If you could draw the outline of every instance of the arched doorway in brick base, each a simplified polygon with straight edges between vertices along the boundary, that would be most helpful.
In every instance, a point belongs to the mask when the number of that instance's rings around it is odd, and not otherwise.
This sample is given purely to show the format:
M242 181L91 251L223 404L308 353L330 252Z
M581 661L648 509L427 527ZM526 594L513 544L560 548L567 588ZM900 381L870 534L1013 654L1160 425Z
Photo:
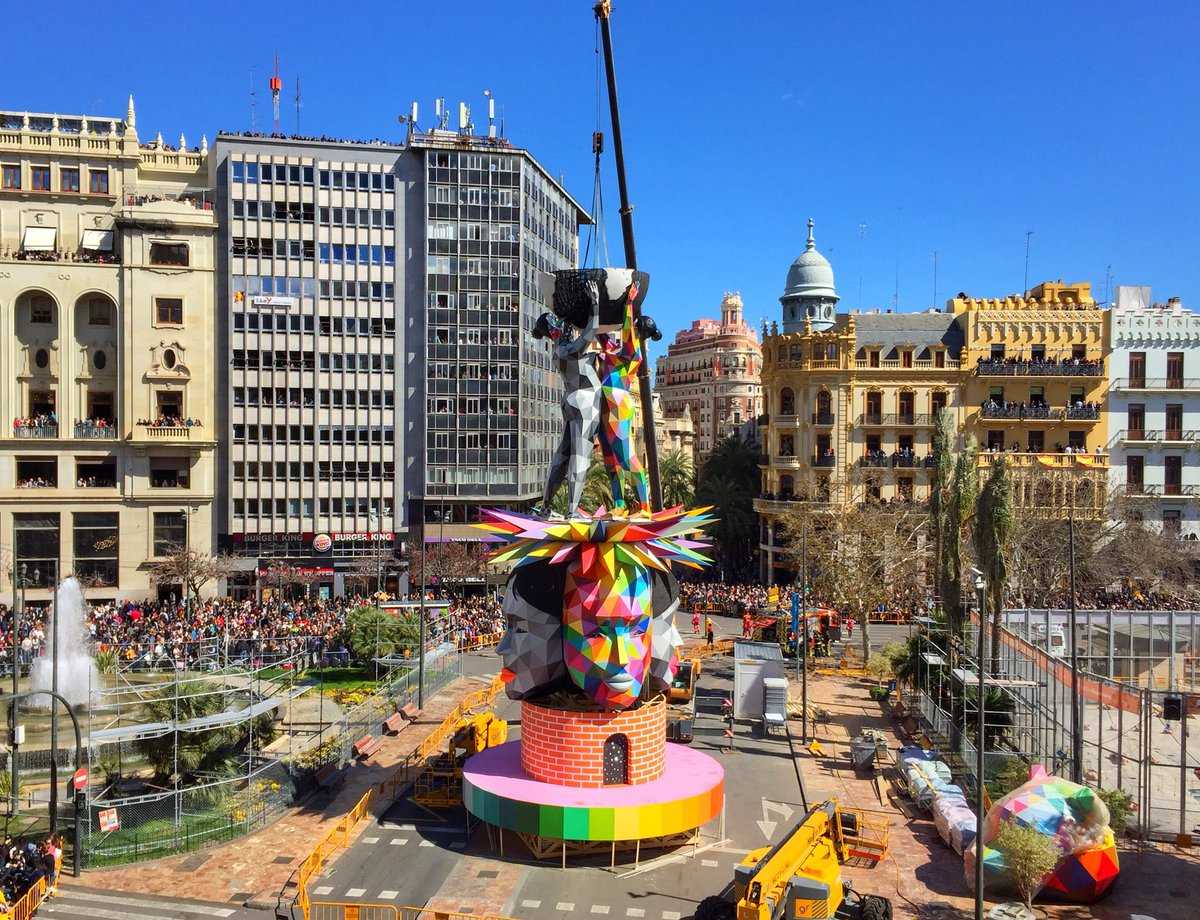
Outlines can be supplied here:
M608 737L605 741L603 752L603 780L605 785L615 785L628 784L629 743L626 734L618 733Z

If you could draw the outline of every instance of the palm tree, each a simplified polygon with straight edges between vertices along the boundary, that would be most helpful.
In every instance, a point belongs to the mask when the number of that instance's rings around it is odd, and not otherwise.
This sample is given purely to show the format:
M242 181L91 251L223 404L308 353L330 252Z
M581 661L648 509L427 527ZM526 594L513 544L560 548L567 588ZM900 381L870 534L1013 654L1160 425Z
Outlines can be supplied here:
M951 483L954 468L953 447L955 439L955 428L953 414L944 408L937 413L931 448L935 459L935 466L930 488L929 510L930 516L930 528L934 538L933 567L933 585L940 591L942 584L941 566L942 562L942 546L949 506Z
M753 500L759 489L758 448L756 444L733 437L721 441L705 461L698 477L694 501L699 505L713 507L717 520L709 530L714 540L722 571L727 580L738 580L751 576L758 539L758 520L753 508Z
M1005 458L999 455L992 463L989 475L977 499L974 536L977 559L988 585L988 600L992 614L990 671L994 676L999 666L999 644L1005 584L1008 576L1006 554L1014 520L1012 504L1012 484ZM980 618L985 615L981 609Z
M692 459L682 451L676 450L667 454L660 460L659 469L664 507L687 506L692 505L695 489L695 474Z
M977 460L977 449L975 439L968 434L963 448L956 459L942 541L941 588L942 605L948 619L952 635L958 636L962 633L961 592L964 531L975 510L978 485Z
M584 488L580 504L585 511L592 512L601 506L612 508L610 478L602 460L594 457L587 471ZM565 483L555 494L551 501L551 510L563 516L567 513L567 487Z

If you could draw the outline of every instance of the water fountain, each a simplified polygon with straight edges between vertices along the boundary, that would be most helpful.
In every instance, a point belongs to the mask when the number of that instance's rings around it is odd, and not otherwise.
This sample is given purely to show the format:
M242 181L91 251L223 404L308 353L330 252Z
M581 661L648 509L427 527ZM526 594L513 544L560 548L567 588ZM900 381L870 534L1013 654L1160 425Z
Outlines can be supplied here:
M85 617L86 606L80 583L73 577L68 577L57 588L58 639L61 644L59 656L58 691L74 710L92 701L101 685L96 665L87 648ZM46 647L42 656L34 660L31 671L31 682L33 690L51 690L52 678L55 628L52 620L46 623ZM50 709L49 696L40 695L31 699L31 706L40 709Z

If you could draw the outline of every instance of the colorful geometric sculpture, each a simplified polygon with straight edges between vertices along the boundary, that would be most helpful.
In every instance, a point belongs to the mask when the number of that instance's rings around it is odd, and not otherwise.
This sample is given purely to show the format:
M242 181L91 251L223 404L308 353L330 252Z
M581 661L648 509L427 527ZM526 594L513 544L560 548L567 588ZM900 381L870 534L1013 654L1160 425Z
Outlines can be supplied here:
M707 544L689 538L712 520L706 509L687 511L677 507L636 520L608 517L601 508L590 517L551 521L507 511L484 510L485 523L475 525L507 541L492 556L492 562L515 564L507 596L527 598L521 568L561 567L565 574L562 584L562 658L570 681L603 709L629 709L640 699L649 675L652 689L664 689L674 677L680 640L673 621L679 591L670 572L671 562L699 569L710 560L700 552ZM509 681L512 698L523 698L551 677L553 653L513 652L505 657L505 667L514 673ZM522 678L515 671L532 664L539 672ZM554 602L550 590L540 612L552 612ZM501 654L514 649L519 641L506 642ZM663 659L654 665L656 651Z
M1078 903L1093 903L1109 889L1120 872L1114 836L1109 825L1109 810L1093 789L1051 775L1039 764L1030 768L1030 780L998 800L987 814L983 826L983 862L986 886L1009 887L1003 855L989 846L1004 824L1010 822L1034 829L1055 841L1062 855L1055 869L1043 882L1042 893ZM976 845L972 844L964 853L965 874L969 886L973 886Z

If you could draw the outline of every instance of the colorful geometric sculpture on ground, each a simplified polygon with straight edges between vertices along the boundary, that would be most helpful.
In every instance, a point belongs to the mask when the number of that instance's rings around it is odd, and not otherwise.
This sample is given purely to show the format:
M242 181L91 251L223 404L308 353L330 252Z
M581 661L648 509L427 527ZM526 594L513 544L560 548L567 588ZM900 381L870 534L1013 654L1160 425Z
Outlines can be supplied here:
M591 516L557 522L506 511L484 510L485 522L476 526L504 539L507 544L492 554L492 563L515 565L506 594L506 612L519 618L533 592L521 568L563 569L561 604L561 656L570 681L604 709L624 709L637 704L649 679L649 691L665 691L674 676L681 639L673 621L679 590L669 569L672 563L698 569L711 561L701 552L708 544L691 538L712 520L706 509L686 511L678 507L635 519L611 518L601 508ZM509 673L509 697L522 700L554 678L557 649L533 650L533 640L507 636L500 649ZM541 590L536 611L528 610L530 622L554 613L554 590ZM541 630L544 643L552 647L556 640L551 629ZM534 675L517 675L516 669L533 667Z
M1119 875L1119 865L1114 836L1109 825L1109 810L1093 789L1048 774L1040 764L1030 768L1030 780L994 803L983 824L983 857L985 884L989 887L1009 887L1002 854L988 846L1005 823L1012 822L1034 829L1055 841L1063 855L1055 869L1043 882L1042 894L1078 903L1092 903L1108 891ZM974 885L974 863L976 848L973 844L964 854L965 875L969 886Z

